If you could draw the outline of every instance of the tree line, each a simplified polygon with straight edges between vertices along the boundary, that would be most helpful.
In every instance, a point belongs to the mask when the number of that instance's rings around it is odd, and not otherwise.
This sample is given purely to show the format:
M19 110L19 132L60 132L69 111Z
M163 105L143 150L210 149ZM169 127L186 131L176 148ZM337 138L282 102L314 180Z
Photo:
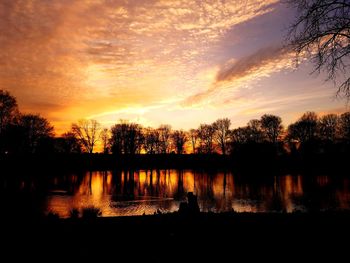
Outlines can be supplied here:
M95 152L98 144L102 152L106 154L110 153L118 155L151 154L168 154L172 153L181 154L187 153L204 154L210 154L217 153L225 155L234 153L248 145L270 145L281 151L294 151L299 150L310 144L325 145L333 144L350 145L350 111L339 115L329 114L319 117L315 112L306 112L295 122L285 128L282 124L282 120L279 116L265 114L259 119L250 120L245 127L231 129L231 121L227 118L219 119L210 124L200 124L197 129L183 130L173 130L170 125L161 125L157 128L143 127L139 124L122 120L108 129L102 127L100 123L95 120L81 120L71 125L71 129L59 137L55 137L54 129L48 120L36 114L24 114L19 111L16 99L9 92L0 90L0 154L10 154L71 153L91 153Z

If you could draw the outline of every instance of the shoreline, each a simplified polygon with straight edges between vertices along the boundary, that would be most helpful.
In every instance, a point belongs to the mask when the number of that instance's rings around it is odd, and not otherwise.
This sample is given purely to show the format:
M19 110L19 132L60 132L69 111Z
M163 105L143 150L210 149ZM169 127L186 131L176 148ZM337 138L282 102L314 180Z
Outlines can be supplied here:
M73 171L122 170L135 170L150 169L154 170L169 169L217 170L228 170L239 173L262 172L279 174L284 173L296 173L304 171L311 173L328 173L341 172L347 168L347 162L350 157L348 153L339 153L335 154L287 155L259 155L239 156L212 154L211 155L197 154L184 154L180 155L174 154L162 154L148 155L144 154L136 155L122 155L118 156L109 154L73 154L67 155L63 154L45 155L0 156L0 165L3 171L11 172L36 171L46 171L49 169L59 172Z
M74 258L78 260L95 258L99 260L106 260L111 258L126 259L132 262L166 262L170 261L183 262L212 259L220 262L227 261L229 257L246 259L253 255L258 256L259 260L267 259L281 263L281 258L275 258L276 255L287 255L295 260L306 257L323 259L328 256L335 260L339 255L339 260L348 253L346 239L350 233L350 211L339 212L329 211L327 212L282 214L284 213L261 213L257 214L247 213L201 213L196 217L183 217L177 213L158 215L143 216L100 218L93 220L48 220L34 223L13 221L1 225L7 238L14 241L6 243L5 248L7 252L20 248L22 253L12 254L12 257L39 258L47 259L47 255L56 259L65 260ZM35 236L35 242L32 241Z

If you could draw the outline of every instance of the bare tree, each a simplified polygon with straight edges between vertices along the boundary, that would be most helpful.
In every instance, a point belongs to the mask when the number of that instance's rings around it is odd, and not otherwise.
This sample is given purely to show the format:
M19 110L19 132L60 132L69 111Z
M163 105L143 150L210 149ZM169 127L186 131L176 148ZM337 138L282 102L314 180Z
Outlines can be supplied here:
M204 153L208 154L213 153L214 149L213 141L214 137L215 130L213 126L214 125L205 124L201 124L198 130L199 132L200 145L199 148L200 153Z
M189 131L189 135L192 147L192 152L196 154L197 144L199 133L197 129L192 129Z
M62 136L58 138L56 138L56 151L60 153L64 153L68 154L75 153L81 153L81 145L79 141L76 137L72 132L67 132L63 134L62 135Z
M173 143L177 154L181 154L184 153L184 147L187 140L187 137L185 132L181 130L179 131L175 130L172 134Z
M296 140L302 143L315 139L317 134L317 124L318 118L315 112L306 112L298 121L288 126L288 139L291 139Z
M160 148L161 153L169 153L171 144L170 146L171 140L170 142L171 136L171 126L169 125L161 125L158 129L159 135L159 139L161 150Z
M298 57L305 55L313 59L315 66L315 72L325 71L328 76L328 80L332 80L338 88L337 95L345 95L346 99L350 99L350 80L349 76L350 56L350 2L346 0L288 0L289 4L297 9L298 16L289 33L288 39L293 49L296 53Z
M242 144L246 143L250 141L250 132L248 127L240 127L231 131L230 135L231 137L231 141L234 143Z
M261 117L261 126L269 142L276 143L283 129L282 123L282 119L280 117L273 115L266 114Z
M113 154L135 154L140 152L142 145L143 137L142 132L142 128L139 124L133 123L129 123L126 121L121 120L119 124L112 126L111 131L111 137L109 141Z
M101 142L102 140L103 153L108 154L109 150L109 130L106 128L104 128L101 132Z
M145 128L143 131L144 140L143 143L143 147L146 153L151 154L153 154L158 153L159 145L159 134L157 130L153 130L155 129L148 127L150 128Z
M92 153L96 144L100 138L100 124L95 120L90 119L88 120L79 120L78 123L73 123L72 126L72 131L79 140L81 143L86 152L91 153Z
M23 141L24 151L30 153L36 153L40 143L42 142L42 145L48 142L43 142L43 140L51 138L54 136L54 129L52 125L44 118L38 115L29 114L25 114L20 116L19 121L19 126L22 131L21 137Z
M338 116L335 114L329 114L321 117L318 122L318 131L321 139L323 139L328 140L333 142L335 141L338 123Z
M213 123L213 126L215 130L215 135L214 137L216 142L219 146L223 155L225 155L227 152L228 143L229 139L229 130L231 123L231 121L227 118L222 118L224 119L219 119Z
M257 143L261 143L264 139L264 135L261 121L257 119L253 119L249 121L247 125L247 129L246 131L249 135L249 141Z
M346 112L341 115L339 121L340 137L346 140L350 141L350 112Z
M2 135L4 130L8 124L10 124L18 114L18 108L16 100L10 93L6 91L0 90L0 136Z

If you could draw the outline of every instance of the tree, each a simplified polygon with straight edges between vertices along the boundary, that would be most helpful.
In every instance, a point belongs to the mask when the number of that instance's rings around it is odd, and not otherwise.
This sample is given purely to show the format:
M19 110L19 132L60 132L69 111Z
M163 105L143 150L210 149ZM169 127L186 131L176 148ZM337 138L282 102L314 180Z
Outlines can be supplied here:
M262 125L261 121L257 119L252 119L254 120L250 120L247 125L247 129L246 131L249 135L249 141L252 142L257 143L261 143L264 139L264 134L262 129Z
M262 130L263 130L269 142L276 143L283 129L282 123L282 119L280 117L273 115L266 114L262 116L260 121L261 123Z
M350 80L349 76L350 56L350 25L349 21L350 13L350 2L347 0L288 0L291 6L296 7L298 14L296 21L291 27L288 37L292 48L296 53L298 57L305 55L312 58L314 62L316 72L325 71L328 76L328 80L332 80L338 88L338 95L342 94L349 99L350 97Z
M250 141L250 132L248 127L240 127L233 130L232 129L231 136L231 141L234 143L242 144L246 143Z
M122 121L118 124L112 126L111 131L111 137L109 140L110 146L111 144L111 149L114 154L133 154L140 153L142 145L143 137L142 133L142 129L140 125L135 123L129 123L126 121Z
M53 127L47 120L39 115L29 114L24 114L20 116L18 126L20 127L23 146L24 152L29 153L36 153L41 145L45 147L47 143L47 139L54 137Z
M350 112L346 112L341 115L339 121L340 137L346 140L350 141Z
M161 153L169 153L171 144L170 146L171 140L170 142L171 136L171 126L169 125L162 125L158 128L159 136L159 141L161 149L160 148Z
M62 135L62 136L58 138L56 138L55 143L55 150L56 152L69 154L74 153L81 153L81 145L79 141L72 132L67 132L63 134Z
M100 125L96 120L88 119L90 120L86 120L82 119L84 120L79 120L78 123L73 123L72 126L72 132L78 139L81 143L85 151L89 153L93 153L94 148L100 137Z
M298 140L299 142L304 143L315 139L316 138L317 130L317 122L318 118L315 112L306 112L296 123L292 124L288 127L288 138L291 139Z
M176 152L177 154L181 154L184 153L184 147L187 140L187 137L185 132L181 130L179 131L174 131L172 134L173 143L175 147Z
M149 128L144 129L143 134L144 138L143 142L143 146L146 153L151 154L159 153L160 148L159 145L159 135L158 130L154 130L154 129L149 127Z
M197 129L191 129L189 132L189 137L191 142L192 148L192 152L195 153L196 153L197 144L198 138L199 133Z
M200 153L204 153L208 154L213 153L214 148L213 146L213 142L215 130L213 126L214 125L204 124L200 124L198 131L200 143L199 149Z
M336 137L338 122L338 116L335 114L327 114L329 115L325 115L319 119L318 123L318 127L319 135L321 139L328 140L334 142Z
M227 118L223 118L225 119L219 119L213 123L213 126L215 130L215 137L214 135L215 140L219 146L223 155L224 155L227 153L227 149L229 137L229 130L231 123L231 121Z
M2 135L5 129L8 125L12 123L15 117L18 116L18 106L15 97L13 97L10 93L6 91L0 90L0 136Z
M109 130L106 128L104 128L101 132L101 137L102 145L103 149L102 149L104 154L108 154L109 150Z

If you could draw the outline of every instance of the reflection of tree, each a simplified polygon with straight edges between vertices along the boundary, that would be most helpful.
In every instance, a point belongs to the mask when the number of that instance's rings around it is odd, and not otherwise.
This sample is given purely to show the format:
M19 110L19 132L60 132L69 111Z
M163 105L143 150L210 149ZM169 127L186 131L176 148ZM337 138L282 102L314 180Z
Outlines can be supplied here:
M89 187L88 190L90 191L87 193L91 195L92 193L92 172L90 169L89 174L89 179L88 183Z
M341 189L344 181L340 178L328 178L328 182L325 184L320 184L318 181L318 177L312 176L304 176L304 180L303 189L304 187L303 203L307 211L313 212L317 212L323 209L330 209L334 208L338 206L338 201L335 197L334 193L336 192L336 189Z
M184 198L185 194L186 194L184 190L184 186L183 177L184 175L182 170L176 170L175 174L177 178L177 190L174 194L174 198L178 200L180 200Z
M224 172L223 187L223 195L225 199L226 193L226 183L227 185L226 180L226 175L227 177L226 172Z

